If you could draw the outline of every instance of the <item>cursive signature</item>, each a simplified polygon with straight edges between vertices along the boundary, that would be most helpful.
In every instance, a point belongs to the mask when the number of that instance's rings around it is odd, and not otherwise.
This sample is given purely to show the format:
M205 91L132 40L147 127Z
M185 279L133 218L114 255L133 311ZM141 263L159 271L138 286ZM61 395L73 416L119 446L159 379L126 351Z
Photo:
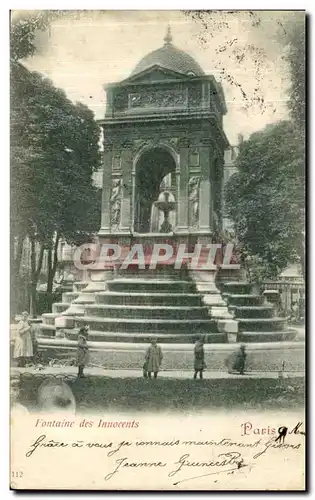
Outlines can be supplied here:
M125 468L157 468L166 467L167 464L163 462L159 461L155 462L145 461L147 462L138 462L136 461L132 462L128 461L128 457L124 457L116 460L116 464L114 470L106 475L104 478L106 482L107 481L110 480L120 469Z
M188 467L189 469L194 467L198 468L217 467L234 466L236 469L242 467L244 460L239 452L228 452L226 453L219 454L217 458L213 460L203 461L192 461L190 458L190 454L185 454L180 457L175 463L176 468L168 474L169 477L173 477L181 471Z

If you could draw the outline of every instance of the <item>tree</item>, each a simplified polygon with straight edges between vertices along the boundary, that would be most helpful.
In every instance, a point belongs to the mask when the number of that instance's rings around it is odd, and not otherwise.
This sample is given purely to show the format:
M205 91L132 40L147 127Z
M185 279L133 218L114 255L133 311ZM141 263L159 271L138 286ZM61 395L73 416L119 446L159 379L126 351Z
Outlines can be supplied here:
M236 161L237 173L231 177L226 187L226 199L228 213L234 223L235 230L244 259L249 255L263 261L265 265L265 277L276 278L285 267L293 261L301 261L300 245L304 226L304 149L293 124L287 120L276 124L267 126L263 131L252 134L249 139L241 144L239 155Z
M48 249L48 292L52 291L53 280L57 264L57 248L61 238L72 243L87 237L99 228L99 222L95 217L100 197L97 189L93 186L92 174L100 165L99 140L99 128L91 111L80 103L74 104L68 99L63 91L54 87L51 82L38 74L29 72L23 65L14 61L11 65L11 244L18 246L15 270L19 268L20 248L26 236L30 239L32 252L31 263L31 292L33 306L35 302L36 287L41 268L44 251ZM36 242L40 243L39 260L35 260L35 248Z
M289 91L289 98L288 105L292 121L301 135L301 139L304 140L305 118L305 62L306 58L305 47L305 16L302 17L298 16L287 28L287 32L286 32L288 44L287 60L291 83Z

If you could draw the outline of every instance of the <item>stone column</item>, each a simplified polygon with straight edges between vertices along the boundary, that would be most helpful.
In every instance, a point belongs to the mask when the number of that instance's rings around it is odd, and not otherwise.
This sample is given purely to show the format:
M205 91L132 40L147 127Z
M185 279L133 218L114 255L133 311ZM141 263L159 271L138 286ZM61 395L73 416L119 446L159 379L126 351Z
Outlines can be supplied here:
M218 176L219 174L218 184L219 194L218 192L219 213L219 227L221 232L222 230L223 225L224 207L224 156L222 155L218 157Z
M180 161L178 179L177 209L177 223L176 232L188 232L188 193L189 171L189 145L187 141L182 141L180 148Z
M207 82L203 82L202 85L202 98L201 105L202 103L202 108L206 109L210 109L210 98L209 83Z
M106 91L106 116L113 116L113 89L111 88L107 88Z
M212 203L211 196L211 167L210 154L211 150L210 144L205 146L204 145L199 148L200 160L200 168L201 172L200 179L200 186L199 209L199 230L202 232L211 233L211 211L212 211L211 207Z
M111 147L105 148L104 149L103 176L102 197L101 220L101 226L100 233L110 233L110 208L111 186L112 157L113 153Z
M132 207L131 199L132 195L132 151L129 147L122 150L121 160L122 182L121 214L120 226L119 230L123 232L131 232L132 217L131 213Z

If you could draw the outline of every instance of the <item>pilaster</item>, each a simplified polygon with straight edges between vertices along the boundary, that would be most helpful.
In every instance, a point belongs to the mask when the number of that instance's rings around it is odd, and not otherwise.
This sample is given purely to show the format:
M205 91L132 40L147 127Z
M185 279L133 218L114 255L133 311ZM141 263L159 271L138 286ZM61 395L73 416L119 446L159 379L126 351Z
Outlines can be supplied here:
M210 153L211 151L210 140L209 143L205 145L200 146L199 150L200 158L200 181L199 216L199 230L203 232L208 232L211 234L212 229L211 224L212 199L211 194L211 170Z
M110 232L110 208L111 186L111 178L112 162L113 152L111 147L109 147L104 149L103 172L103 180L102 195L101 218L101 226L100 233Z
M121 216L119 230L125 232L131 232L132 218L132 156L132 151L131 146L122 150L121 157L122 188L121 209Z
M178 179L178 185L177 208L177 223L176 232L179 233L184 232L188 232L188 192L189 170L189 147L188 141L183 140L180 145L180 159L179 172L177 173Z

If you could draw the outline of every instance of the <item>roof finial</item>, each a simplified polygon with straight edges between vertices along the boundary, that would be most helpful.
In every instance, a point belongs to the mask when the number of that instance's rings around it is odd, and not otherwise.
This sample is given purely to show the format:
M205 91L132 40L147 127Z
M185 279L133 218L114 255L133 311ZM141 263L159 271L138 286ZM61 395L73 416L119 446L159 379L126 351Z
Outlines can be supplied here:
M172 37L170 25L168 25L166 34L164 38L165 45L166 44L171 44L172 42Z

